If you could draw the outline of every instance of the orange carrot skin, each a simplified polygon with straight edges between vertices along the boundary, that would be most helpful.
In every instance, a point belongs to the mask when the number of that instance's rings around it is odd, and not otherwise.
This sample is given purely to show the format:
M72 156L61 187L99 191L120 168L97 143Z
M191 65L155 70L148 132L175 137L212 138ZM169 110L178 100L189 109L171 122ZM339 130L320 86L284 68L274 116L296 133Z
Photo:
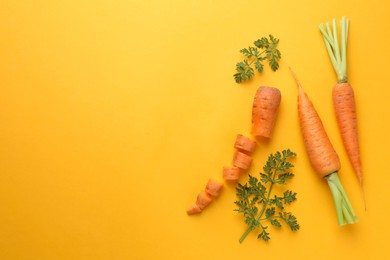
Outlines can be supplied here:
M305 145L308 156L313 168L322 178L340 169L340 160L331 143L326 133L321 120L317 112L312 103L302 88L299 87L298 103L299 119Z
M222 190L223 186L224 185L220 182L214 179L209 179L206 186L205 191L210 195L215 198L219 196Z
M236 150L233 157L233 166L235 166L243 170L247 170L249 169L253 159L252 158L252 157L248 155L237 150Z
M239 179L240 175L240 168L239 168L235 166L224 166L223 169L223 176L224 180L229 181L237 181Z
M213 198L205 191L201 191L197 197L196 204L202 211L205 208L212 202Z
M194 205L190 207L187 211L187 214L190 215L198 214L202 212L202 208L201 210L200 207L196 204L194 204Z
M360 154L360 150L358 138L357 120L356 111L355 99L354 92L352 86L348 83L337 83L333 88L332 95L334 108L341 135L345 149L350 160L353 168L361 184L362 181L362 174Z
M240 134L238 134L235 141L234 148L238 149L240 151L245 153L250 154L254 152L256 147L256 142L247 137Z
M263 137L270 138L274 127L277 115L281 100L281 94L279 89L271 87L259 87L257 91L253 102L252 113L252 126L251 131L252 135L258 138Z

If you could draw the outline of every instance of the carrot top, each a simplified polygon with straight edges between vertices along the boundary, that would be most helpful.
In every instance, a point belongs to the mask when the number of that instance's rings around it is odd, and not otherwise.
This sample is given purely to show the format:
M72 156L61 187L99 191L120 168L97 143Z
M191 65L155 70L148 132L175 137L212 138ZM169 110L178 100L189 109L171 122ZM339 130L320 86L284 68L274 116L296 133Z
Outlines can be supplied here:
M324 39L328 52L330 58L332 62L333 67L336 73L338 78L338 82L347 82L348 78L347 77L347 54L346 56L348 38L349 20L343 16L340 22L340 44L339 41L336 21L334 18L332 21L332 26L328 23L318 25Z

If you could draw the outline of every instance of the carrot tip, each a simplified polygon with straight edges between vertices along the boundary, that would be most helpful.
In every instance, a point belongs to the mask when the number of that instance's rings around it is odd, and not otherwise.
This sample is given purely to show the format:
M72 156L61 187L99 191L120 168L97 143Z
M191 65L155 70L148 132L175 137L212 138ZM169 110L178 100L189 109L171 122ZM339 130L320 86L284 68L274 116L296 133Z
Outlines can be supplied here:
M362 181L360 179L360 184L362 192L363 197L364 207L365 211L367 211L367 208L366 197Z

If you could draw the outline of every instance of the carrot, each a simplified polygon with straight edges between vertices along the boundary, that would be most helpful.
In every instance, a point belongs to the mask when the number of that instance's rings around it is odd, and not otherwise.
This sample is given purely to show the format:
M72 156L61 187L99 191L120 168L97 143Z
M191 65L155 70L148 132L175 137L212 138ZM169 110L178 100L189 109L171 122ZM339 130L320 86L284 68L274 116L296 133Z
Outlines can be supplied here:
M238 134L235 141L234 148L242 152L250 154L253 153L256 147L256 142L247 137L240 134Z
M333 103L337 121L344 147L348 156L353 169L359 181L362 190L365 208L366 207L366 203L363 186L362 169L360 155L360 150L358 138L358 134L356 110L354 91L350 83L348 83L347 70L347 54L346 56L348 38L349 20L342 16L340 23L340 36L341 40L339 45L338 35L337 31L336 20L333 18L333 31L329 23L326 23L326 29L322 23L319 27L322 34L334 69L337 75L338 80L337 84L333 87L332 92Z
M224 166L223 169L223 178L227 181L237 181L239 179L240 175L240 169L238 167L234 166Z
M255 95L253 103L252 112L252 127L251 131L252 135L258 138L264 137L265 138L270 138L276 119L278 109L280 105L281 99L281 95L280 91L276 88L270 87L259 87Z
M336 211L339 225L352 224L358 221L356 215L340 181L338 176L338 172L340 168L340 160L331 143L324 128L323 124L317 112L312 103L304 91L299 81L294 72L290 69L298 86L298 111L301 130L305 146L311 165L321 178L325 178L327 181L332 193L336 208Z
M190 207L187 211L188 216L189 215L198 214L202 212L213 200L214 198L218 197L223 187L222 183L214 179L209 179L206 185L205 190L200 192L197 197L195 204Z
M321 120L314 107L301 86L299 86L298 93L298 108L300 124L305 146L312 166L322 179L331 173L336 172L340 169L340 163L339 158L332 145L326 133Z
M223 184L220 182L214 179L209 179L209 180L207 184L205 189L206 193L207 193L213 197L218 197L223 187Z
M360 185L362 186L362 171L360 155L360 150L358 138L358 133L356 115L354 92L351 85L348 83L337 83L333 89L333 99L335 111L337 120L340 130L343 142L345 148L354 170L359 180Z
M196 204L194 204L194 205L190 207L187 211L188 216L189 215L198 214L202 212L202 208L201 210L200 207Z
M196 205L198 205L201 210L202 210L206 207L211 203L213 198L205 191L201 191L197 196Z
M252 162L252 157L248 155L237 150L236 150L234 154L233 161L233 165L243 170L247 170L249 169Z

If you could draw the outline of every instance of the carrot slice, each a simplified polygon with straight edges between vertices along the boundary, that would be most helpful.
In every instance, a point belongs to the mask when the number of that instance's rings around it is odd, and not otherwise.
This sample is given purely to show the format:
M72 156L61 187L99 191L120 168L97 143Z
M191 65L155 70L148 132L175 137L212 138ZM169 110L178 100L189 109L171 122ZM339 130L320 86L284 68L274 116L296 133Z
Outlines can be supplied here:
M197 196L196 205L202 210L209 205L212 201L212 197L205 191L201 191Z
M205 189L206 193L207 193L213 197L218 197L223 187L223 184L220 182L214 179L209 179Z
M228 181L237 181L239 179L240 175L240 169L238 167L234 166L224 166L223 169L223 178Z
M244 170L248 170L252 162L252 157L246 154L239 151L236 151L234 154L233 161L233 165L239 168Z
M234 148L235 148L240 151L248 154L253 153L256 147L256 142L247 137L240 134L238 134L235 141Z
M197 214L201 213L202 210L200 208L197 204L194 204L194 205L190 207L187 211L187 214L190 215Z

